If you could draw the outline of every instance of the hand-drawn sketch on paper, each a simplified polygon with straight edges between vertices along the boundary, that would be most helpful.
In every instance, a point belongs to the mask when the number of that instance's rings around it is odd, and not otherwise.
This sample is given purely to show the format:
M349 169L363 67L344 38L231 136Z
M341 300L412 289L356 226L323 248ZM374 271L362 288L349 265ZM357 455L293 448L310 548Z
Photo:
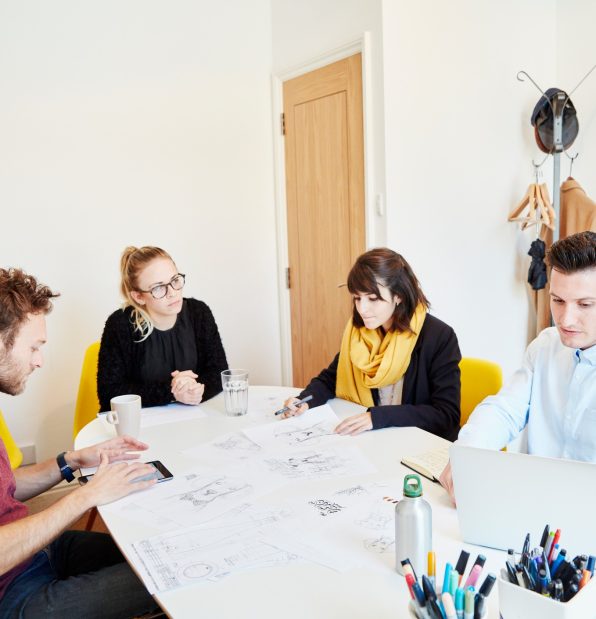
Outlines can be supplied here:
M281 566L298 561L299 557L266 539L267 531L274 529L276 525L291 517L291 511L275 508L258 508L246 503L233 511L228 515L203 524L148 538L131 544L133 551L130 555L144 582L150 592L163 591L186 585L218 580L237 571L262 567Z
M346 445L345 447L303 451L286 454L278 454L265 457L263 461L268 470L272 473L289 480L296 479L311 479L344 476L373 472L374 468L356 447Z
M394 539L388 536L381 536L381 537L369 539L364 540L364 545L365 549L372 553L383 554L388 552L392 552L394 544Z

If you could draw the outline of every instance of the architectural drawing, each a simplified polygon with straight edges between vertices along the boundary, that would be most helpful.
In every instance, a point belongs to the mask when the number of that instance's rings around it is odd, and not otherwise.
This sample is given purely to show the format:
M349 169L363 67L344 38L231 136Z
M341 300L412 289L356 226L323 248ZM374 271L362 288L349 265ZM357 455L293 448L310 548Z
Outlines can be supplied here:
M278 509L260 509L246 504L244 510L234 510L234 514L197 527L190 527L174 532L151 537L132 544L134 552L134 563L150 592L164 591L186 585L218 580L240 570L285 565L298 561L298 556L266 540L266 531L288 518L291 513Z

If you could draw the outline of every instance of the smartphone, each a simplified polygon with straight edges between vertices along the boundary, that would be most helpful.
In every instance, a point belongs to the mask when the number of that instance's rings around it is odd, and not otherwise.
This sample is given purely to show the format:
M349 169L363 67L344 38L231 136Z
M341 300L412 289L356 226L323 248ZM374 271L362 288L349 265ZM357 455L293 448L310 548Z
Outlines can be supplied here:
M146 463L154 467L155 471L147 475L142 476L134 480L135 482L149 480L155 478L158 483L169 480L173 478L173 474L163 465L161 461L151 461ZM81 476L78 478L79 484L84 485L95 475L91 474L89 475Z

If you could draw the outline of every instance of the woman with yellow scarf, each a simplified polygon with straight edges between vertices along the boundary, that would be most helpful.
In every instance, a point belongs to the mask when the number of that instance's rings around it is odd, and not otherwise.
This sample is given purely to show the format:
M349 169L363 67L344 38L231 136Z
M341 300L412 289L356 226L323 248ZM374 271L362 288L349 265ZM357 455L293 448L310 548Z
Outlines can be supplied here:
M391 426L416 426L449 440L455 440L459 429L460 411L460 378L459 363L461 356L456 335L452 328L428 313L429 304L412 269L403 257L386 247L368 251L359 257L349 273L347 285L353 299L353 315L347 324L342 338L340 351L328 368L315 377L297 397L288 399L285 404L289 409L285 416L298 415L335 397L352 401L367 407L367 411L343 420L335 430L341 434L357 434L363 431ZM296 400L312 395L309 404L295 405Z

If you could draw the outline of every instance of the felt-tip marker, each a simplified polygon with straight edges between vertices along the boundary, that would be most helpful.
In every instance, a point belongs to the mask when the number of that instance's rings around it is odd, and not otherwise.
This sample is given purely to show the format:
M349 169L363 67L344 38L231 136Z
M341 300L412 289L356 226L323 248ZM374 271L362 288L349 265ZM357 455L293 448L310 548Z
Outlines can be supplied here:
M313 395L309 395L302 399L303 400L298 400L293 402L294 405L299 406L302 404L307 402L313 399ZM290 410L290 406L284 406L283 408L275 412L276 416L284 413Z
M466 569L467 563L469 559L469 553L464 550L462 550L458 559L455 569L459 575L459 581L458 585L461 585L461 581L464 573Z
M485 555L479 554L477 557L475 562L465 583L465 588L468 588L470 585L475 587L481 571L485 563L486 559Z
M474 619L474 612L475 594L474 587L470 587L466 589L465 596L464 619Z

